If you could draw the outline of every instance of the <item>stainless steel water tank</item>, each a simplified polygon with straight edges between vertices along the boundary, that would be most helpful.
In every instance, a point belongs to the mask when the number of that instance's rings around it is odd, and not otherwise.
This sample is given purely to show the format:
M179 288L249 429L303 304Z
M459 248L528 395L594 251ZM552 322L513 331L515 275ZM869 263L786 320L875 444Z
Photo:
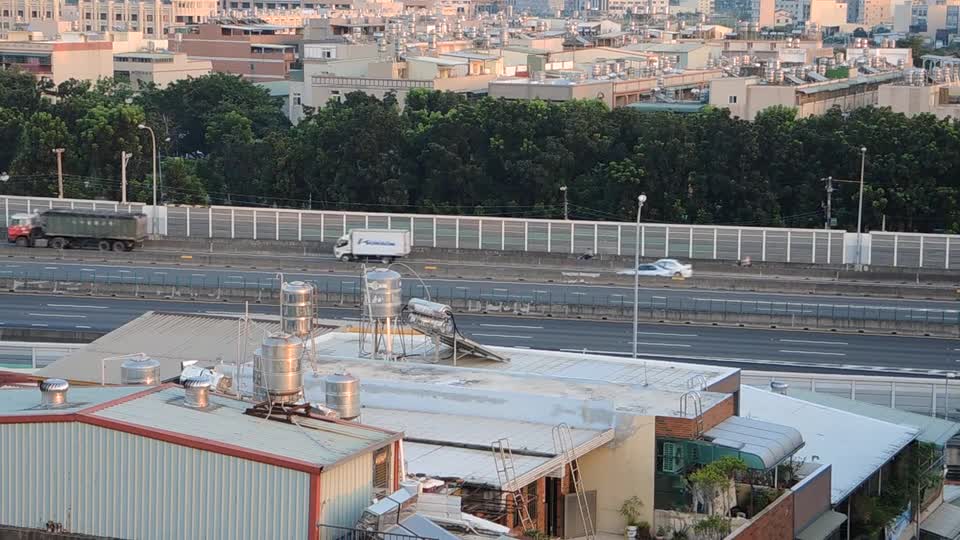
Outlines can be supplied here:
M366 273L365 285L366 289L363 294L364 314L376 319L397 318L402 308L402 287L400 273L387 269L376 269Z
M66 400L67 392L69 389L69 383L62 379L52 378L44 380L40 383L39 387L41 391L41 405L50 408L62 407L67 404Z
M360 389L359 380L348 373L336 373L325 378L324 384L325 392L325 406L338 412L341 419L352 420L360 416Z
M308 335L312 329L313 315L313 295L314 289L311 284L300 281L284 282L281 288L282 305L281 312L281 327L282 331L302 338Z
M125 385L155 385L160 383L160 363L153 359L146 357L140 358L132 358L125 361L121 364L121 383Z
M296 336L281 331L266 336L254 356L254 395L257 400L279 403L294 403L302 396L302 361L304 354L304 342Z

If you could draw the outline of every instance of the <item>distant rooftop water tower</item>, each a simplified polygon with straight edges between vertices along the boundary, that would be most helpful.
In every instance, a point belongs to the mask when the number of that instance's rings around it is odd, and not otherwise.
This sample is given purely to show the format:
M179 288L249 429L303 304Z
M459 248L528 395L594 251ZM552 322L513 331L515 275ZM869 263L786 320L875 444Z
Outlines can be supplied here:
M395 360L394 347L394 335L402 335L400 328L402 322L400 315L403 307L401 275L390 269L375 269L364 273L362 284L362 313L360 343L360 354L376 359ZM366 350L368 335L371 341L371 348Z

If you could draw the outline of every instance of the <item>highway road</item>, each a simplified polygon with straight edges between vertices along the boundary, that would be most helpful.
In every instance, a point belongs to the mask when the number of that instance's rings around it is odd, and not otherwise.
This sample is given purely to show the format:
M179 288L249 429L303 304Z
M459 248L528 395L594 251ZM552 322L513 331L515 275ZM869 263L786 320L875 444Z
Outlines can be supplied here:
M641 309L664 309L685 311L783 315L797 314L835 319L925 321L940 324L960 324L960 313L955 302L945 301L825 296L714 290L690 288L670 289L657 285L665 282L647 278L640 290L639 301ZM124 265L87 262L39 261L24 259L7 259L0 263L0 279L13 277L28 280L50 280L213 288L269 288L277 286L277 272L205 266L149 265ZM544 304L632 306L633 288L621 285L595 285L583 283L544 283L490 279L429 278L422 282L401 266L395 266L404 275L404 296L430 297L442 302L451 299ZM286 280L307 280L315 282L325 292L358 296L360 288L359 266L344 265L342 269L323 273L285 272Z
M750 369L820 372L867 372L881 374L940 376L960 368L960 340L928 338L682 325L642 324L637 339L642 356L649 358L735 366ZM54 296L23 294L1 294L0 299L0 327L109 331L150 310L196 313L240 313L244 306L236 304ZM632 347L630 324L617 322L457 315L457 323L463 333L484 344L629 356ZM325 308L319 312L324 318L356 319L358 310ZM251 305L251 311L257 313L277 313L276 306Z

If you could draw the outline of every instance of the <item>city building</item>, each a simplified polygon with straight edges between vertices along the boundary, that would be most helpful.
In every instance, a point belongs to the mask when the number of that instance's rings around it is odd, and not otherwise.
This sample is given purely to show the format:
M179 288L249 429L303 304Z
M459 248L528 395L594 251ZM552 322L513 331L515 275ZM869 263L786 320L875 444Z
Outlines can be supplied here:
M86 35L78 34L65 36L60 40L45 40L42 35L24 32L10 32L7 40L0 40L0 69L18 68L33 73L38 79L47 80L56 85L71 79L88 80L113 77L113 47L110 41L88 39Z
M669 57L677 59L675 65L680 68L697 70L706 68L711 57L712 50L710 46L702 42L660 43L641 43L625 46L623 49L651 54L661 57Z
M137 31L154 38L162 37L173 27L200 23L215 15L218 8L217 0L174 0L170 1L124 0L88 0L70 4L63 0L0 0L0 31L24 29L32 23L57 22L65 21L71 24L71 30L84 32Z
M889 107L892 111L910 116L922 114L931 114L939 118L960 118L960 82L926 84L925 82L910 85L910 81L905 81L906 84L880 86L878 97L878 107Z
M847 22L848 3L834 0L810 0L809 5L809 12L806 17L807 22L818 24L821 28L840 28L845 26Z
M715 0L714 9L715 14L724 16L733 17L739 21L755 25L756 30L764 28L773 28L775 21L775 17L776 5L775 0Z
M878 104L879 89L882 85L896 82L904 77L903 71L891 71L872 75L861 75L857 77L819 82L804 82L800 84L771 84L756 76L716 79L710 82L710 105L729 109L732 116L752 120L763 110L775 105L796 108L798 118L823 114L835 106L845 110Z
M286 79L297 57L297 49L302 37L299 29L262 23L257 20L232 22L224 20L218 20L188 27L171 36L173 51L187 54L191 59L211 61L213 71L239 75L254 82Z
M128 82L135 88L139 88L153 83L161 89L175 81L192 77L199 77L209 74L212 69L212 61L190 59L186 53L175 53L167 51L136 51L114 54L114 78L119 81Z
M66 532L99 537L157 539L181 538L238 539L289 538L323 539L338 537L341 531L352 529L374 496L387 495L399 487L400 433L324 417L308 409L274 411L211 392L208 379L189 379L185 388L172 384L150 386L78 387L56 378L29 389L0 389L0 442L6 457L0 464L0 525L50 533Z

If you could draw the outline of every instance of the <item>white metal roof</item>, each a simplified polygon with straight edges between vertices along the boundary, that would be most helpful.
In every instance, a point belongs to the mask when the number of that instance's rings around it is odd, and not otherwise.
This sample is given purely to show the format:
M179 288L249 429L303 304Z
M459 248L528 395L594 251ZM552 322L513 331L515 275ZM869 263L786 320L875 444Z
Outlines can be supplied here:
M13 388L0 390L0 416L7 416L65 414L92 407L145 390L145 386L101 387L81 387L73 386L67 392L67 402L66 406L53 409L40 407L41 394L38 388Z
M758 456L768 470L773 467L792 455L803 446L803 440L801 434L794 428L750 418L733 416L727 419L705 433L705 438L715 444Z
M158 312L148 312L104 336L39 370L37 375L100 383L101 360L124 355L143 353L160 362L160 377L166 379L180 374L180 361L197 360L206 365L212 365L220 360L235 358L242 335L236 316L221 316L209 314L182 314ZM279 318L258 317L250 323L247 341L247 353L251 355L267 333L279 330ZM120 361L107 361L105 365L105 381L109 384L120 383Z
M417 442L491 447L492 442L502 438L509 438L512 450L556 455L553 437L553 425L519 421L501 418L467 416L450 414L363 407L360 421L364 424L403 432L405 440L417 440ZM594 439L608 439L605 430L596 430L571 428L570 433L574 446L590 445L599 446Z
M835 505L842 501L877 470L917 437L918 430L831 408L799 399L744 385L741 389L740 398L741 416L792 426L798 430L806 445L795 454L797 458L831 464L832 483L831 502Z
M270 454L313 464L322 467L328 467L359 453L382 447L399 438L400 434L371 428L356 424L339 423L304 418L297 421L299 425L265 419L243 414L252 404L210 394L208 407L203 409L188 408L183 405L184 390L179 387L168 387L138 398L110 406L94 413L95 416L124 422L152 430L159 430L196 437L264 454Z
M404 442L403 446L407 472L411 474L422 474L433 478L452 479L460 479L467 483L504 488L500 485L493 452L428 444ZM514 465L518 478L533 470L544 469L551 460L551 458L514 455Z
M857 401L823 392L814 392L795 388L791 388L787 391L790 396L809 401L833 408L904 426L911 426L920 430L917 439L924 442L945 446L950 439L960 431L960 423L950 421L930 416L892 408L863 401Z

